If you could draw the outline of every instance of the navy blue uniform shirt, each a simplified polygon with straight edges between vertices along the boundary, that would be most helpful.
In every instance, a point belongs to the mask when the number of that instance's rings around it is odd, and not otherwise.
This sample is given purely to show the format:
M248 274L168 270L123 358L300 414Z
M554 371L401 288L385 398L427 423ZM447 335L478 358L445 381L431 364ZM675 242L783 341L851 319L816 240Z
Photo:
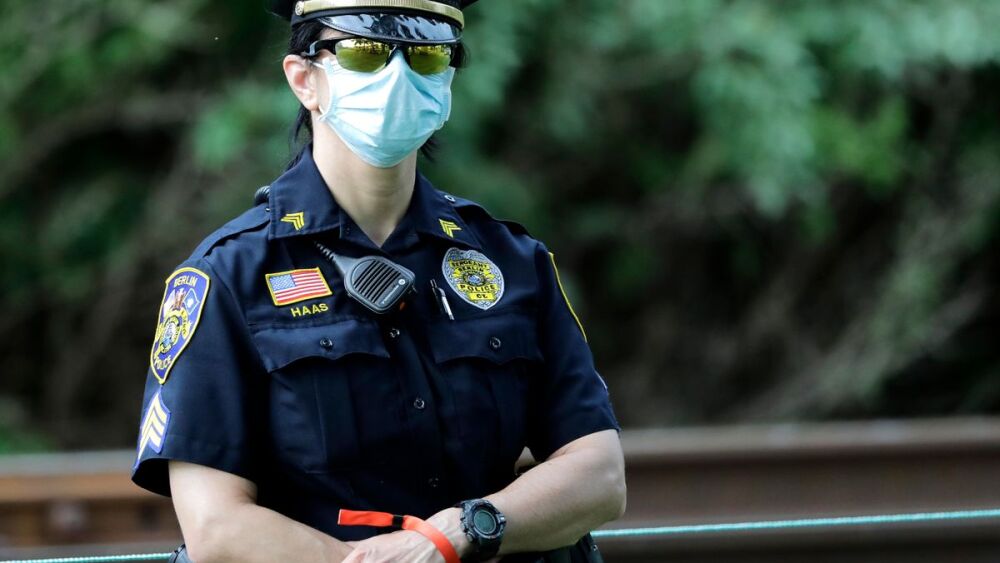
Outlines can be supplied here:
M133 481L150 491L170 496L166 459L185 460L238 475L257 483L257 503L344 541L369 538L378 528L337 526L338 509L377 510L425 518L462 500L498 492L514 479L514 463L526 445L539 462L570 441L598 431L619 428L583 332L563 292L551 253L518 225L493 219L478 204L437 191L419 172L405 217L379 249L334 200L314 163L309 146L299 161L272 184L269 202L257 205L207 238L167 280L146 381ZM402 310L376 316L346 294L337 268L316 250L313 239L346 256L383 255L415 272L417 293L408 297ZM444 291L455 320L444 314L429 284L432 279Z

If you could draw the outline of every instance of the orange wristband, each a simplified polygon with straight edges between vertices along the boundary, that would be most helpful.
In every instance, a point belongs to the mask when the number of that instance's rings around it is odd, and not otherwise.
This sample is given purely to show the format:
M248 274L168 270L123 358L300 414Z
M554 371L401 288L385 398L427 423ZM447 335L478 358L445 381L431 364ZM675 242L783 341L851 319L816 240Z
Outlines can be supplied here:
M432 525L421 519L414 516L404 516L403 523L403 529L415 531L423 535L432 541L444 558L447 563L460 563L460 559L454 547L442 532Z
M418 532L432 541L447 563L462 563L454 547L443 533L432 525L417 517L408 515L396 515L384 512L370 511L357 511L341 509L338 516L338 524L346 526L361 525L380 527L398 527L402 529Z

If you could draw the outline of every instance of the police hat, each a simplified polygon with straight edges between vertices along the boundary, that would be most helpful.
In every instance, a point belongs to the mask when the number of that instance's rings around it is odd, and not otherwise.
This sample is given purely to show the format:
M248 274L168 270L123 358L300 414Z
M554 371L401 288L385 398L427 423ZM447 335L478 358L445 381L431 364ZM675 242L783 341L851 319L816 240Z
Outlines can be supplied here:
M460 41L464 22L462 9L478 0L274 0L270 11L290 21L292 26L310 20L319 19L327 26L349 34L370 38L408 43L447 43Z

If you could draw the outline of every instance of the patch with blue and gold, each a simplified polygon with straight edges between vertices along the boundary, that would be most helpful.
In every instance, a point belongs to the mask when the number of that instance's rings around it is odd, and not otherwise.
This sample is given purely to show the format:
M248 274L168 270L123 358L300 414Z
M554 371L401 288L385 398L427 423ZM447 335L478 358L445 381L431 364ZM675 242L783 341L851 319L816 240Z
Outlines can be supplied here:
M142 456L143 451L148 447L158 454L162 452L164 442L171 415L170 411L162 401L162 387L159 387L150 401L141 425L137 450L136 465Z
M198 325L203 307L209 290L210 280L206 274L194 268L186 267L178 270L167 278L163 301L160 311L150 358L152 372L161 385L165 383L171 369L179 356L190 341Z

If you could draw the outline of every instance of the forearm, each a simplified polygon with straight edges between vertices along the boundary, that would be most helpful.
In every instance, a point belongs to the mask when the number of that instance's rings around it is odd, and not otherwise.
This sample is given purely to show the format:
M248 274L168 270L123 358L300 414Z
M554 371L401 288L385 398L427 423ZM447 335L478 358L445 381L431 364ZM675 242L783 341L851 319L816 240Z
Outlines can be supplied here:
M617 430L605 430L579 438L557 450L544 462L532 468L502 490L486 497L506 516L507 524L499 551L500 555L522 552L545 551L573 544L581 537L601 524L620 517L625 507L624 460ZM461 508L445 508L426 520L447 537L462 558L475 549L462 532L460 525ZM416 532L401 531L379 536L378 543L411 540L402 536Z
M507 525L499 554L553 549L571 544L596 527L621 516L625 503L624 467L620 454L608 456L607 451L589 448L570 451L548 460L532 468L502 490L486 497L507 517ZM611 429L610 434L617 444L617 434Z
M197 539L193 542L187 537L189 554L194 563L223 563L236 562L247 563L283 561L293 561L307 563L339 563L352 551L352 547L328 535L269 509L250 503L241 503L225 513L221 521L204 526L196 535Z

